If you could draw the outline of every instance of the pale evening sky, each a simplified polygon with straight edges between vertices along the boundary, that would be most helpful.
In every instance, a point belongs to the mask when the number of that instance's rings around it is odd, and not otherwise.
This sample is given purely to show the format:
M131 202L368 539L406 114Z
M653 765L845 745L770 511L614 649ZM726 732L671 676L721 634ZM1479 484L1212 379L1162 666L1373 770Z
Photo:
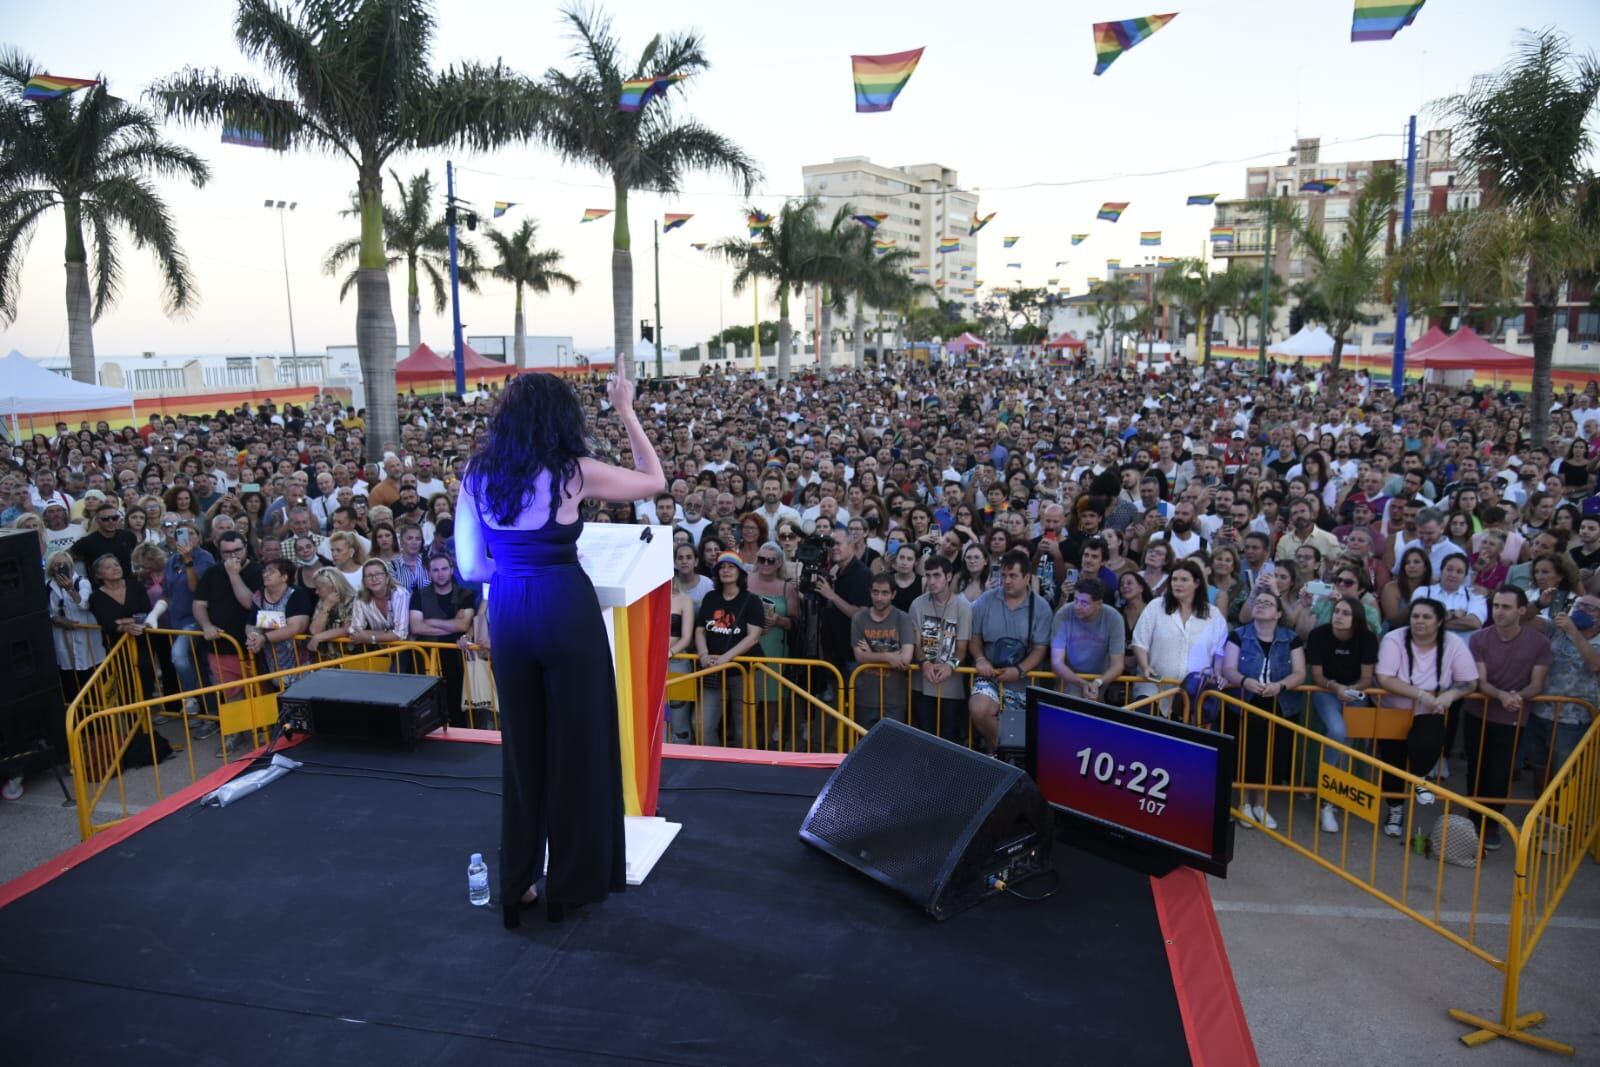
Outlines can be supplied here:
M712 68L672 104L741 143L766 173L752 202L771 212L800 188L800 166L859 154L887 164L938 162L954 168L996 219L979 237L979 278L1014 282L1004 263L1020 260L1027 285L1057 276L1076 291L1112 257L1136 263L1142 254L1195 255L1201 250L1212 211L1183 206L1189 192L1240 196L1248 163L1281 162L1296 133L1323 138L1323 160L1402 157L1406 115L1419 112L1419 132L1431 126L1423 105L1505 62L1518 29L1558 26L1583 48L1600 39L1600 6L1589 0L1429 0L1412 26L1387 43L1350 44L1351 0L1181 0L1146 10L1128 2L862 4L819 0L803 5L755 6L723 0L626 0L608 5L630 55L653 33L693 28L703 32ZM184 320L163 316L150 258L127 245L124 297L95 327L99 355L288 352L277 216L261 206L267 197L298 200L286 235L300 351L354 343L354 294L341 306L337 281L319 272L323 252L353 226L337 213L347 205L355 174L345 159L222 145L217 128L167 127L167 136L197 150L214 168L206 188L162 184L198 281L200 305ZM154 79L190 64L257 74L232 38L233 5L222 0L164 0L148 6L85 0L68 8L5 1L1 36L53 74L106 77L113 91L133 99ZM584 207L611 207L610 183L599 172L562 164L541 148L519 146L484 155L457 154L459 195L488 213L496 199L518 202L503 224L535 217L544 244L560 248L582 289L530 301L528 332L572 335L580 348L610 343L610 220L579 225ZM676 199L636 192L631 199L636 318L652 317L651 221L665 211L694 212L691 222L661 240L662 302L668 344L692 344L753 317L750 296L732 297L728 270L688 246L742 233L742 197L720 177L694 173ZM533 76L569 62L556 4L449 0L439 5L435 69L457 59L496 60ZM19 318L0 332L0 348L43 358L67 354L60 212L45 217L26 256ZM892 112L855 114L848 56L921 47L927 52ZM1171 10L1180 16L1095 78L1091 23ZM480 295L464 294L462 316L469 334L512 332L510 287L490 280ZM450 322L424 297L423 340L447 351ZM397 158L403 177L430 167L442 194L445 153ZM1132 202L1117 226L1094 220L1104 200ZM399 339L405 341L404 278L391 277ZM1160 250L1139 248L1140 230L1163 231ZM1079 248L1069 248L1070 232L1092 233ZM1001 250L1003 235L1022 235L1015 249Z

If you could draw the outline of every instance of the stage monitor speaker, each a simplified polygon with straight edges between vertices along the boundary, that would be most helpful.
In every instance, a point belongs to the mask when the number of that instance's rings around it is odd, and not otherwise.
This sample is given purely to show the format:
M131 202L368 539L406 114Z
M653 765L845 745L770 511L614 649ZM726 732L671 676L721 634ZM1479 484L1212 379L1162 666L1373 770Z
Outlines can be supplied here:
M329 668L308 673L289 686L279 697L280 720L288 733L309 733L324 738L407 745L444 724L442 678L424 675L346 670Z
M0 621L14 619L34 613L48 612L48 599L43 572L43 561L37 535L32 530L0 531Z
M12 695L44 690L59 690L60 682L49 614L42 610L25 615L0 618L0 692L7 700ZM90 635L94 640L99 641L98 632Z
M58 683L53 678L47 688L22 691L8 688L6 698L0 701L0 768L5 768L8 773L21 773L36 757L53 753L58 761L65 761L65 711Z
M800 839L907 897L937 919L947 918L1050 866L1054 836L1052 811L1030 778L1022 770L893 720L880 720L831 775L800 828Z

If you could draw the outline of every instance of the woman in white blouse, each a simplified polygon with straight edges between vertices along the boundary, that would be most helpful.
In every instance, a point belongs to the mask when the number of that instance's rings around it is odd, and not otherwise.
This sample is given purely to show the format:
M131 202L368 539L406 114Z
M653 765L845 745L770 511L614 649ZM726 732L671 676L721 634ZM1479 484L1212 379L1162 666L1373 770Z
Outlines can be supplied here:
M1132 686L1133 699L1151 696L1160 688L1181 685L1188 675L1197 672L1215 672L1227 640L1228 628L1223 612L1208 604L1205 575L1198 561L1191 558L1179 561L1170 573L1165 593L1145 607L1133 629L1132 644L1138 674L1146 680ZM1162 702L1161 715L1171 717L1170 702Z
M1446 613L1445 629L1453 631L1471 632L1481 628L1488 622L1488 609L1483 595L1476 593L1468 580L1469 564L1465 554L1453 553L1442 562L1437 582L1415 589L1411 599L1413 603L1424 598L1435 600L1444 606Z

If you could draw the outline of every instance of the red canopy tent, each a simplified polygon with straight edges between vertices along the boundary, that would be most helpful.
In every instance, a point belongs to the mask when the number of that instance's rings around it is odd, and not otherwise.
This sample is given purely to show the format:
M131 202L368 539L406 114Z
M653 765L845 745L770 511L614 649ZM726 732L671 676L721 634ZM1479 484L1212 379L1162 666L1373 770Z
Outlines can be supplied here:
M1045 349L1066 349L1077 350L1087 348L1086 343L1076 337L1069 331L1062 333L1044 345Z
M409 384L426 381L454 380L454 361L438 355L427 344L421 344L403 360L395 365L395 374L397 382Z
M516 369L507 364L490 359L481 355L469 344L463 343L463 359L467 373L471 375L476 371L480 372L501 373Z
M1406 356L1408 360L1449 339L1450 335L1446 333L1439 326L1434 325L1415 341L1410 343L1407 349Z
M1520 355L1498 348L1467 326L1426 349L1417 357L1407 356L1408 367L1423 371L1429 377L1437 379L1449 374L1459 382L1475 380L1491 382L1509 381L1520 383L1531 379L1532 357Z

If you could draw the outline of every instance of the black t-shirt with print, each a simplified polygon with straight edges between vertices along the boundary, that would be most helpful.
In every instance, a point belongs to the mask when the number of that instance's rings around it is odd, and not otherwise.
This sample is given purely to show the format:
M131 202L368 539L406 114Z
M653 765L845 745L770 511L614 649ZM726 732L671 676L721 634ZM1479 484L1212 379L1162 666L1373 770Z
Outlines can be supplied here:
M705 629L707 652L712 655L719 655L727 652L745 638L753 628L759 628L764 624L765 614L761 598L746 590L741 592L732 600L726 599L719 589L713 589L703 597L696 619L696 626Z

